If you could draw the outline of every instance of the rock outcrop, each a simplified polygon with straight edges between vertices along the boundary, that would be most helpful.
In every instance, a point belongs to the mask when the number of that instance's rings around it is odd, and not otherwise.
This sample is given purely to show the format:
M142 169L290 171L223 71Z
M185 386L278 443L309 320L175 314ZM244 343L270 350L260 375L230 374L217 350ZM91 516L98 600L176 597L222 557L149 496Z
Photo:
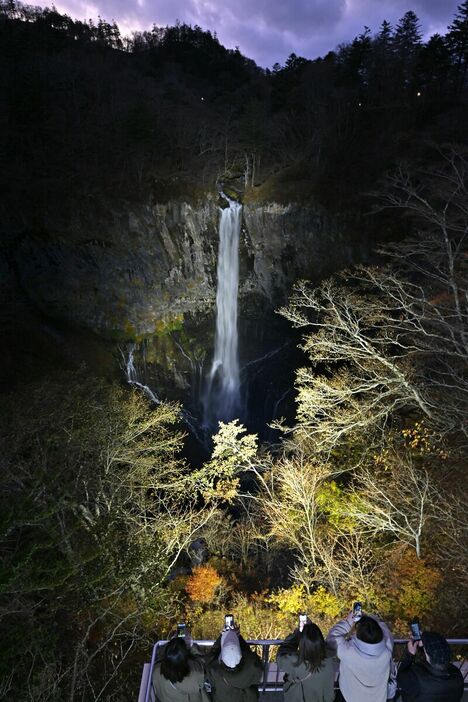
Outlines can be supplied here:
M19 283L31 302L43 313L108 336L136 338L154 333L162 323L169 323L183 315L210 311L214 306L216 291L216 267L219 211L216 196L209 196L198 205L177 201L161 204L127 204L100 206L98 212L75 216L58 230L51 225L46 237L27 234L16 247L14 257ZM249 297L261 305L277 305L286 299L292 284L299 276L316 279L352 260L354 251L339 230L337 223L312 206L245 205L240 248L240 296L247 304Z

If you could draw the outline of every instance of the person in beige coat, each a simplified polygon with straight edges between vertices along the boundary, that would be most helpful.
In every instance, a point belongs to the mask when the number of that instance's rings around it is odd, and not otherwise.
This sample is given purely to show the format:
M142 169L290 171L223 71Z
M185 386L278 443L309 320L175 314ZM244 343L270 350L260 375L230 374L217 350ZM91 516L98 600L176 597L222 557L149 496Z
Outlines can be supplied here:
M330 649L335 650L339 661L339 687L345 702L386 702L393 647L393 639L387 625L368 615L362 616L358 621L354 621L352 612L347 618L337 623L330 631L327 637L327 644Z
M209 702L210 699L204 688L205 676L204 666L201 660L192 656L184 638L174 637L165 646L162 653L162 659L156 663L153 674L153 684L158 702Z

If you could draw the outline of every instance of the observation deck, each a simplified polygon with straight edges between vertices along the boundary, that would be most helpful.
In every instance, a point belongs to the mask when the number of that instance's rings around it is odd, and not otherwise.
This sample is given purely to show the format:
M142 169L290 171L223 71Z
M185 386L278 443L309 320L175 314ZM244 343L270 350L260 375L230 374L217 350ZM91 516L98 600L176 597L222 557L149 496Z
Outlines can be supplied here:
M284 640L247 640L248 644L252 646L261 657L263 664L263 676L259 686L260 702L278 702L282 699L283 675L278 669L275 661L277 648ZM158 650L168 641L162 640L154 644L150 663L144 663L141 681L138 702L161 702L156 696L152 681L153 670L158 654ZM463 675L465 687L463 702L468 702L468 638L447 639L452 651L452 662L459 667ZM394 659L397 666L404 652L408 639L394 639ZM192 641L202 647L210 647L215 640L194 640Z

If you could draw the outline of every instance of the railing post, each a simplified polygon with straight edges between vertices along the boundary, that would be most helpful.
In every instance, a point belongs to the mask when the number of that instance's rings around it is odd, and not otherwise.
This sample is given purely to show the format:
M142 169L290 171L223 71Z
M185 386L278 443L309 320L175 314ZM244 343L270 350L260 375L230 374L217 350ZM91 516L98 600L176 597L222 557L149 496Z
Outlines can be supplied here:
M263 669L263 687L262 692L265 693L266 687L268 681L269 665L269 656L270 644L263 644L262 647Z
M151 700L151 691L153 686L152 683L153 673L156 656L159 645L160 642L156 642L153 647L152 657L151 660L149 672L147 685L146 694L144 698L144 702L154 702L155 697L154 695L154 700Z

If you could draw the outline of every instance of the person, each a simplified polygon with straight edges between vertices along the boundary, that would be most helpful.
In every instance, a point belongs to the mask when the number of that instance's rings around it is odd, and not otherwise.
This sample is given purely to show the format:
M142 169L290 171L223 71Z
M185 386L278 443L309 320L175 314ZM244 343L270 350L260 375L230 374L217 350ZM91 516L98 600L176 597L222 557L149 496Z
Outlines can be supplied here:
M339 687L342 697L347 702L386 702L390 672L393 647L393 639L388 628L384 623L369 615L362 615L356 622L352 611L346 619L339 622L330 630L326 641L329 648L335 651L339 662Z
M194 657L190 651L185 638L175 636L164 647L161 654L161 659L155 665L153 675L153 684L156 694L156 698L161 702L209 702L209 697L205 689L205 675L204 666L201 660Z
M457 667L450 663L451 657L450 648L446 640L441 634L434 632L423 632L419 641L412 640L408 641L407 650L401 661L398 672L397 679L403 702L461 702L464 690L464 683L462 673ZM419 648L424 654L425 660L416 660L416 654Z
M263 665L258 655L252 651L240 634L238 626L225 627L207 655L207 672L212 691L212 701L217 702L255 702L259 697L258 686L263 676Z
M285 702L334 702L334 664L332 655L328 655L324 639L320 628L314 623L307 621L301 632L297 629L280 645L277 655L278 669L285 673L284 686L284 698Z

